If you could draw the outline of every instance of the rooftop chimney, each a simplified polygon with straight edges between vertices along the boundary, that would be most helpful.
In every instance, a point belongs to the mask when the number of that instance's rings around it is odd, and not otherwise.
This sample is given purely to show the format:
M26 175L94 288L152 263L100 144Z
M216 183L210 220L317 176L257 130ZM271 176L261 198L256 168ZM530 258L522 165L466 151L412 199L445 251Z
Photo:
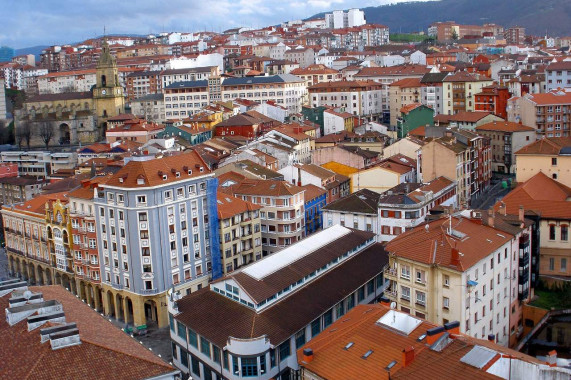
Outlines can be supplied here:
M519 208L519 221L524 222L525 216L525 211L523 205L520 205Z
M381 305L385 306L390 307L390 299L386 297L381 297L380 300Z
M411 364L414 359L415 355L413 346L410 346L402 350L403 354L403 358L402 363L403 368Z
M500 211L504 216L507 215L507 209L506 204L502 201L500 204Z
M495 342L495 335L493 334L489 334L488 337L488 341L493 342Z
M494 226L494 222L495 214L493 209L491 209L488 213L488 225L493 228Z
M303 350L303 361L306 363L310 363L313 359L313 351L311 348L307 348Z
M454 321L444 324L444 326L445 330L451 334L459 334L460 332L460 322L458 321Z
M426 333L427 337L426 339L426 343L430 346L436 342L441 335L445 333L445 329L443 326L439 326L429 329Z

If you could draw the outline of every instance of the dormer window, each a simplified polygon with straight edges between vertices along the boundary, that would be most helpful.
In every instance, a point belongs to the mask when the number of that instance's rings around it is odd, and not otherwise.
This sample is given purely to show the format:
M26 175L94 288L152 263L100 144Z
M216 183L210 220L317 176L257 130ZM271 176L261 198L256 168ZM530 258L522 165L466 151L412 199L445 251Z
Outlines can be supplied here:
M192 169L188 169L187 173L189 174L187 175L192 175Z
M167 178L168 178L166 174L163 174L162 177L163 180L167 180Z
M137 180L137 184L140 185L144 185L145 183L144 177L139 177Z
M201 165L200 170L201 173L204 172L204 169Z
M179 178L180 176L180 172L177 171L175 174L176 178Z

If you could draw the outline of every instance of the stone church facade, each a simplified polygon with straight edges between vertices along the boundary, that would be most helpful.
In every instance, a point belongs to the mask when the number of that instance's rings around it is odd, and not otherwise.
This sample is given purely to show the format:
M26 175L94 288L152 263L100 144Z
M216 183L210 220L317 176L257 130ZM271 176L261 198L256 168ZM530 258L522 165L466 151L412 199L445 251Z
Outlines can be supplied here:
M88 144L104 139L107 120L124 112L125 108L125 100L122 88L118 79L118 72L115 58L110 54L108 44L104 43L102 52L97 65L96 72L97 82L90 92L75 92L37 95L27 100L24 104L23 108L16 113L16 136L29 128L31 134L30 147L44 147L46 134L53 134L48 146Z

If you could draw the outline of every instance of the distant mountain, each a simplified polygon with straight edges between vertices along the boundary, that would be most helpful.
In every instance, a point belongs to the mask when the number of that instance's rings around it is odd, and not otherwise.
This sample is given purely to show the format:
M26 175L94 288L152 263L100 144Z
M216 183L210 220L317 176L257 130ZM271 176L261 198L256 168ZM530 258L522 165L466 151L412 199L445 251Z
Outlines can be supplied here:
M368 23L375 23L387 25L393 33L426 31L431 22L451 20L463 24L473 24L496 23L506 27L518 25L526 28L526 34L540 35L561 36L571 36L571 1L567 0L442 0L438 1L397 3L397 4L363 8Z

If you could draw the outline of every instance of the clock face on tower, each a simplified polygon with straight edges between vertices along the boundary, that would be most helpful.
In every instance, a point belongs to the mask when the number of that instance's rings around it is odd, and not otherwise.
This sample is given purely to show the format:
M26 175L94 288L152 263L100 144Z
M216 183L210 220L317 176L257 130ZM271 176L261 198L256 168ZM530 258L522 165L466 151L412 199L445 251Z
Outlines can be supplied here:
M101 92L102 95L105 95L106 94L106 90L104 88Z

